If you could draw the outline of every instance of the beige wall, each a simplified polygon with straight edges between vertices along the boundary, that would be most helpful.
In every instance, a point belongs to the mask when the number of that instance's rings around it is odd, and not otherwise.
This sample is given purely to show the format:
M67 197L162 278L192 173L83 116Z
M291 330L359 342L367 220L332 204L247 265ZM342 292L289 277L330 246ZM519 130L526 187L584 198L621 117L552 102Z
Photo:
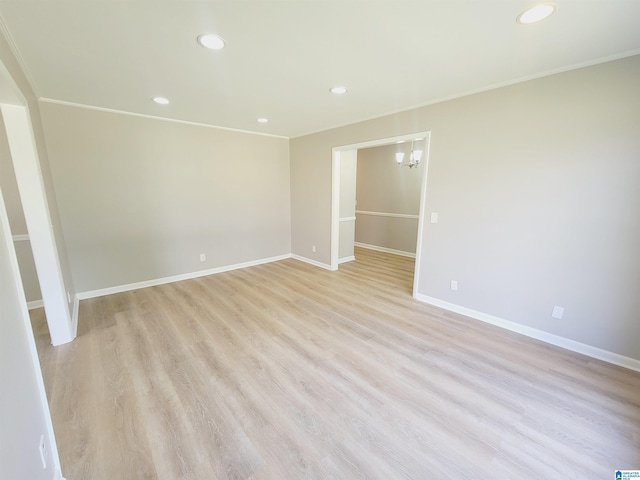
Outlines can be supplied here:
M268 258L290 253L290 212L288 140L284 139L41 102L43 122L65 235L69 246L71 267L78 291L90 291ZM200 253L206 253L207 262L199 262Z
M319 245L316 261L329 261L331 186L331 147L422 131L431 131L431 152L428 171L426 210L439 212L439 224L425 223L417 293L495 316L636 359L640 359L640 322L636 321L640 303L640 95L637 86L640 75L640 56L633 57L559 74L291 140L292 204L292 248L295 255L312 240ZM565 307L563 320L550 318L553 304ZM451 279L459 281L459 291L448 290Z
M369 212L396 215L418 215L423 174L426 169L424 162L412 168L398 166L395 161L395 152L405 152L404 164L408 163L412 142L401 143L358 150L357 198L358 202L357 212ZM358 213L355 234L355 242L410 254L416 254L418 220L414 218L381 216ZM414 143L415 148L425 150L425 140Z

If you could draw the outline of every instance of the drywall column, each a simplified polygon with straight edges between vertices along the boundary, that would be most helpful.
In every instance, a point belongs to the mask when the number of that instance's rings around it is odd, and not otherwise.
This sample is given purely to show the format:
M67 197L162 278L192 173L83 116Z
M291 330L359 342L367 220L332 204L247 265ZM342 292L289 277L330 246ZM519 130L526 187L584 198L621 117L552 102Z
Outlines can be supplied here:
M25 106L2 104L1 108L19 190L31 243L48 324L53 346L69 342L76 336L73 330L66 291L63 280L47 200L29 113Z
M338 263L354 260L355 221L356 191L357 150L346 151L340 152L340 180L339 229L339 246Z

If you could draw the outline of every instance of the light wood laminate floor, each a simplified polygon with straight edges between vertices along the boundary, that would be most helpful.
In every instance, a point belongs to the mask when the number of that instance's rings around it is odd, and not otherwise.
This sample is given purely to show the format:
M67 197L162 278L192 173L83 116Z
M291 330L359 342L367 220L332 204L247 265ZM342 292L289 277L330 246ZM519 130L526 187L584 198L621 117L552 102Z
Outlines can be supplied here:
M339 272L326 271L292 259L217 275L88 300L80 303L79 337L71 344L51 348L42 310L32 312L34 327L63 468L67 480L184 479L495 479L610 479L615 469L640 468L640 374L576 354L412 300L411 294L413 259L357 249L357 261L341 265Z

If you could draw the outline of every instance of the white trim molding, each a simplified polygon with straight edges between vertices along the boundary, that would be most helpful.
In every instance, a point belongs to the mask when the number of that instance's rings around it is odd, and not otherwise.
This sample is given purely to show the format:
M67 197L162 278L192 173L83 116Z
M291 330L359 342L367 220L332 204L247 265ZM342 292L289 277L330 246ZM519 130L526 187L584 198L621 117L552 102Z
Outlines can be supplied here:
M171 118L114 109L107 108L86 104L82 104L43 97L39 97L38 102L47 103L73 107L96 111L130 116L155 120L159 120L169 122L183 124L228 131L276 138L289 139L289 137L279 135L247 130L226 127L203 123L182 120Z
M28 310L32 310L34 309L41 308L44 306L43 301L41 298L40 300L36 300L27 302L27 304Z
M531 338L597 359L633 370L640 372L640 360L635 359L628 357L592 346L511 321L431 297L421 294L415 294L414 298L419 301L487 323L497 326L501 328L521 334Z
M411 258L417 258L415 253L398 250L374 245L357 242L353 242L355 246L371 250L383 252Z
M296 260L316 266L327 270L334 271L335 269L330 265L323 263L317 261L309 258L293 254L290 257Z
M345 217L339 218L339 222L345 222L352 221L356 221L356 217L354 216L350 217Z
M356 215L362 215L373 216L386 217L399 218L408 219L412 219L419 220L419 215L408 214L390 213L370 211L366 211L356 210Z
M353 256L349 256L341 258L338 261L339 264L355 261L355 256L351 255Z
M13 242L29 241L30 239L28 234L15 234L17 235L12 235L12 238Z
M77 293L74 302L74 308L77 301L134 290L175 282L179 281L192 279L225 272L278 261L291 258L291 254L277 256L220 267L167 277L158 278L145 281L138 282ZM74 323L77 325L77 318Z
M79 313L79 302L80 300L77 294L73 296L72 318L71 319L72 323L71 328L72 326L72 332L74 335L74 337L77 337L77 332Z

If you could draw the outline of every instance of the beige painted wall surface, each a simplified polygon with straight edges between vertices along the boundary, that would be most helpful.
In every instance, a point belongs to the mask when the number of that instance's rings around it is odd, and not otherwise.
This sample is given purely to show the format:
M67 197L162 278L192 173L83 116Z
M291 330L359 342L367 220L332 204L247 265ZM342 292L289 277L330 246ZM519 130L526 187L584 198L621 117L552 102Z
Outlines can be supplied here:
M291 140L292 204L292 244L294 254L310 239L320 244L318 261L327 261L329 252L331 181L331 147L422 131L432 131L426 205L427 212L439 211L439 224L424 224L418 293L526 325L636 359L640 359L640 294L640 89L640 55L522 83ZM550 318L554 304L566 308L563 320ZM448 289L451 278L460 282L457 293ZM316 208L302 213L302 208L315 202Z
M395 161L395 152L405 152L404 164L407 164L411 150L411 141L400 144L395 144L358 150L358 163L357 186L358 211L408 215L418 215L423 174L426 168L424 163L412 168L398 166ZM357 214L355 242L415 254L417 238L418 220L413 219ZM425 141L414 142L414 148L425 150Z
M401 167L395 163L395 152L405 152L405 159L403 163L407 164L412 142L403 143L363 149L358 150L357 198L358 202L358 210L415 215L419 213L420 196L423 176L426 167L423 162L415 168ZM425 140L414 143L415 148L425 149Z
M55 185L59 192L59 205L74 278L79 291L88 291L258 260L290 253L290 207L288 141L283 139L47 103L40 103ZM206 262L200 262L199 253L206 253Z
M417 219L372 216L358 213L355 232L355 242L367 246L379 247L397 251L392 253L415 255L416 251L418 223Z

